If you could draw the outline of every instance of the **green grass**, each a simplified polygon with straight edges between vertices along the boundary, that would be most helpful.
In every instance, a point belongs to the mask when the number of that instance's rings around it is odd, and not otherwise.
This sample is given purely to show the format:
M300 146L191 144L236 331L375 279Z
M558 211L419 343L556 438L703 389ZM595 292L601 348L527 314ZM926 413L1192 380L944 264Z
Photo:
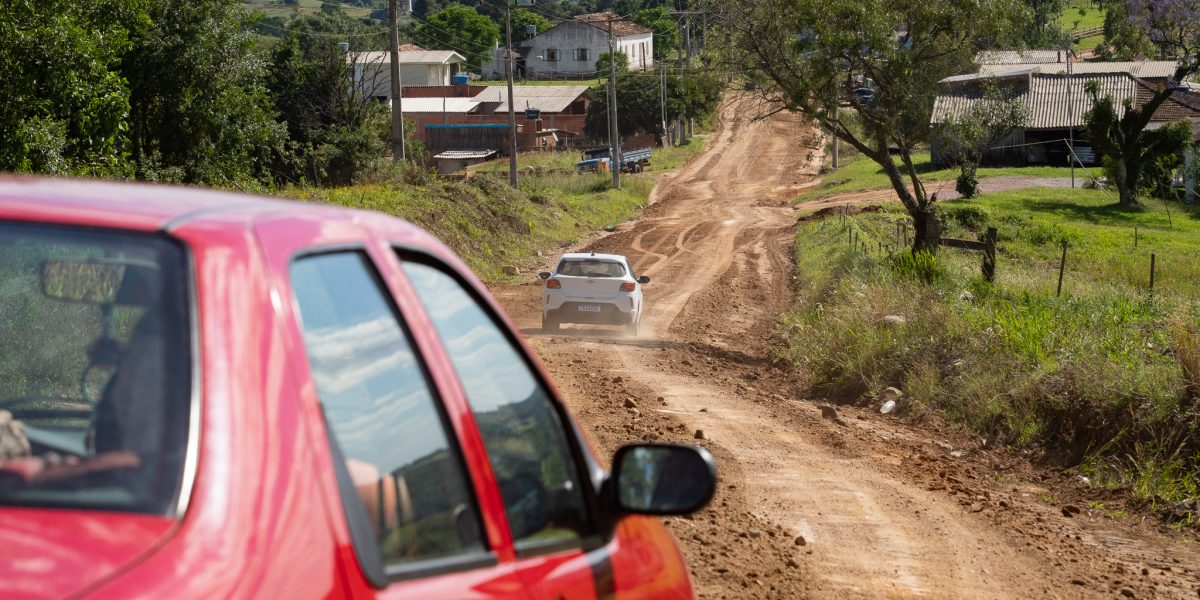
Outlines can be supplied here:
M878 164L867 158L858 155L848 163L844 164L838 169L822 176L822 183L797 197L796 202L816 200L844 193L892 188L890 181ZM980 179L1003 176L1052 177L1070 177L1070 169L1065 167L1033 166L1029 167L1001 167L997 168L983 167L978 169L977 174ZM929 152L920 152L913 155L914 165L928 191L934 192L930 182L939 181L950 181L949 189L953 189L953 181L958 175L958 168L939 168L932 165ZM894 157L895 163L900 164L899 157Z
M1094 7L1066 7L1057 21L1064 31L1071 32L1084 29L1103 26L1105 19L1105 12L1103 9Z
M797 235L797 264L804 285L799 306L780 321L788 343L779 357L798 366L816 394L853 402L869 402L887 386L898 386L915 401L910 415L937 410L958 425L1017 447L1037 447L1063 461L1080 465L1096 485L1119 487L1157 507L1168 507L1195 494L1200 474L1200 441L1192 434L1200 424L1195 412L1200 396L1200 209L1149 201L1144 209L1123 209L1101 191L1036 189L983 195L973 200L945 202L939 207L946 237L979 239L988 225L999 229L999 251L995 283L981 280L979 253L944 248L935 256L879 252L881 243L897 248L896 224L910 221L898 207L804 224ZM1062 297L1055 296L1063 240L1069 247ZM1149 254L1158 257L1154 294L1148 292ZM895 328L880 324L884 315L903 315L908 322ZM848 242L853 231L867 248L856 252ZM1173 515L1172 519L1193 523L1195 516Z
M704 148L703 138L695 138L688 146L655 150L653 171L623 177L621 190L612 190L610 175L574 172L573 165L579 159L576 153L530 153L521 156L521 166L545 168L541 174L521 173L517 191L507 184L507 162L495 161L481 165L485 170L464 181L440 178L411 169L394 175L384 182L339 188L292 187L281 191L281 195L307 201L321 202L378 211L412 221L451 246L485 282L514 281L518 278L503 274L506 266L526 267L538 261L538 252L551 252L605 226L618 224L636 215L647 200L656 180L653 174L679 167ZM566 172L548 172L561 167Z
M610 189L610 180L602 175L576 175L521 178L520 190L509 188L506 177L479 175L467 181L450 181L432 177L415 185L398 182L389 182L338 188L295 188L284 190L283 195L302 200L314 201L383 212L415 223L449 245L483 279L490 282L516 280L503 274L505 267L526 265L536 258L537 253L571 243L586 233L630 218L643 206L653 186L653 180L646 178L628 178L620 191Z

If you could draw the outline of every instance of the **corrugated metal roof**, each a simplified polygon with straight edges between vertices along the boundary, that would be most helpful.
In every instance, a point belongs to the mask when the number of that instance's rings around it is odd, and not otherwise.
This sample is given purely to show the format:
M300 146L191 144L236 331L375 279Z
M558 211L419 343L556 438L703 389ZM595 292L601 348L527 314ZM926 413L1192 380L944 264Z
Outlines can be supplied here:
M439 113L443 112L454 113L466 113L473 112L480 106L479 102L471 98L453 97L442 98L438 97L428 98L424 97L402 98L402 105L404 113Z
M455 51L433 50L422 50L418 51L398 51L399 64L445 64L465 61L464 57ZM349 63L380 64L390 64L390 53L385 51L362 52L348 53L346 60Z
M1030 118L1025 129L1054 129L1083 126L1085 113L1093 106L1090 97L1085 91L1086 82L1096 81L1100 87L1100 97L1111 95L1114 99L1118 114L1123 114L1124 101L1136 96L1136 81L1127 74L1118 74L1074 76L1035 74L1031 77L1030 88L1016 96L1029 108ZM976 91L960 93L947 93L936 97L930 123L941 123L964 114L975 104L981 101L983 93Z
M514 102L516 110L524 110L528 108L536 108L548 113L561 112L589 90L588 86L578 86L514 86L513 92ZM508 96L506 86L487 86L485 90L476 95L473 99L478 102L497 102L501 104L493 112L508 112L508 106L507 102Z
M497 154L497 150L484 149L482 150L451 150L445 151L434 156L435 159L454 159L458 160L469 159L485 159Z
M1027 50L1021 51L997 50L977 53L976 60L980 65L1023 65L1065 62L1066 58L1064 50Z
M958 83L972 81L1022 76L1027 76L1037 71L1034 67L1014 65L1004 65L1011 68L1007 70L987 71L978 73L952 76L943 79L938 83Z
M1167 78L1173 75L1177 64L1173 61L1135 61L1131 62L1076 62L1071 65L1074 74L1128 73L1139 78ZM1021 69L1034 68L1038 73L1053 74L1065 73L1067 65L1063 63L1049 64L1031 64L1003 63L1001 64L981 64L981 72L988 73L997 73Z
M611 24L614 35L618 37L651 33L653 30L625 18L620 18L611 11L579 15L573 18L607 32Z

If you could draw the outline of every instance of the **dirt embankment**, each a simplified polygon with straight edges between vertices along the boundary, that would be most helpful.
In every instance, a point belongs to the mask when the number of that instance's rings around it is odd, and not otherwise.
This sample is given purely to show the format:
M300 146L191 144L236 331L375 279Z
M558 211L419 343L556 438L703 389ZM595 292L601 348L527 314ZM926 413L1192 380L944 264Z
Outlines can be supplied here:
M872 410L837 407L837 420L824 417L819 403L803 397L802 375L774 363L775 322L792 304L796 285L792 259L796 214L789 200L818 170L819 141L813 128L794 115L782 114L752 122L737 100L724 106L720 126L707 153L661 184L642 218L586 245L582 249L627 254L652 281L646 288L648 310L640 338L625 338L616 329L567 327L554 336L539 331L538 281L493 290L543 359L568 404L602 455L632 440L654 440L704 444L716 455L720 470L719 492L710 507L691 517L667 519L690 563L698 593L708 598L946 598L1115 597L1197 598L1200 593L1200 555L1191 536L1124 519L1073 477L1032 468L1022 453L982 449L980 441L938 423L908 424Z

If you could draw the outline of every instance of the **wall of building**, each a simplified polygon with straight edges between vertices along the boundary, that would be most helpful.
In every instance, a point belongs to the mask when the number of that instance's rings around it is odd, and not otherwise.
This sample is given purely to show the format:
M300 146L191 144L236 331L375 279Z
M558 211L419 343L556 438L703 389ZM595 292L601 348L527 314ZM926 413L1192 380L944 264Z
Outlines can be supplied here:
M599 56L609 51L607 32L587 24L576 21L567 21L529 40L513 44L521 57L516 63L514 76L518 78L570 78L587 79L596 77L595 64ZM615 38L615 50L627 54L631 70L653 69L653 34L649 33ZM504 61L496 58L483 65L482 76L488 79L500 79L506 77ZM501 56L504 52L498 49L497 56Z
M400 76L402 86L441 86L450 85L450 77L455 72L455 65L445 64L400 64ZM385 99L390 97L390 65L386 63L373 62L354 65L354 80L365 95Z

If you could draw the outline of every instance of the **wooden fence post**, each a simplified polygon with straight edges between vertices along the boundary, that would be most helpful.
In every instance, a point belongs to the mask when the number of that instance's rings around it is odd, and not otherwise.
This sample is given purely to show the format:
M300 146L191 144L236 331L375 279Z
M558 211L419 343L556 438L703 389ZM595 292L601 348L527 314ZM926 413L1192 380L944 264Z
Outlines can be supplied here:
M1149 290L1152 294L1154 289L1155 275L1155 267L1156 257L1153 252L1150 256L1151 259L1150 264L1150 281Z
M1064 239L1062 242L1062 256L1060 264L1056 297L1061 297L1062 286L1065 267L1065 263L1067 254L1067 243Z
M997 229L994 227L989 227L986 232L984 252L982 267L982 273L985 279L989 282L994 282L996 261Z

